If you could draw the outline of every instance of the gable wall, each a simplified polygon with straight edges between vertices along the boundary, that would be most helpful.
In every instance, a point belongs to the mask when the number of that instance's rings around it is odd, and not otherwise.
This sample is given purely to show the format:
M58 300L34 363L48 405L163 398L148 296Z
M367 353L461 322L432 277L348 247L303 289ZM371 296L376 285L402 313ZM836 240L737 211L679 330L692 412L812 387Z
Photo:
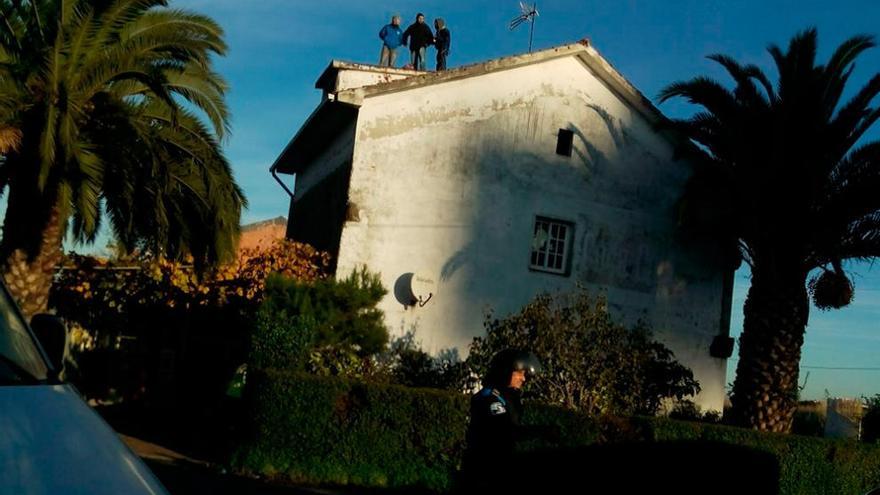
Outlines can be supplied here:
M637 113L620 100L574 56L532 65L365 99L356 130L349 201L357 215L344 224L337 271L342 275L362 264L379 273L390 292L381 305L394 335L415 327L417 338L432 352L454 346L463 356L472 337L481 333L484 314L490 307L499 316L515 311L540 291L574 288L578 283L607 293L613 313L626 320L646 319L682 362L692 367L703 386L700 404L719 410L723 401L725 361L708 357L708 348L713 336L722 331L722 273L685 254L673 241L673 206L691 169L686 163L673 160L673 148ZM575 224L570 276L534 272L528 268L535 215L564 219ZM435 279L435 296L425 307L406 307L402 281L412 271ZM558 128L568 128L575 132L573 157L555 155Z

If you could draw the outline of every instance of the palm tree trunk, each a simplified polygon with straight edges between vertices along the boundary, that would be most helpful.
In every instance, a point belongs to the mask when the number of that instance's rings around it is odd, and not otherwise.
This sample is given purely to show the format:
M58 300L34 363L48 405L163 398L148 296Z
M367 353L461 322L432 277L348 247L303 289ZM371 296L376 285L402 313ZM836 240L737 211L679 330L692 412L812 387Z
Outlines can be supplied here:
M6 217L4 221L4 233L0 253L2 253L2 274L11 293L20 306L25 317L29 320L33 315L47 311L49 294L57 268L62 260L62 244L64 232L64 226L59 206L52 207L47 216L35 214L36 204L24 204L11 189ZM23 222L33 222L42 216L45 220L38 243L30 249L26 248L27 240L23 239L25 231L33 233L33 228L28 229Z
M739 343L739 359L732 397L732 419L738 425L764 431L789 432L797 405L799 365L809 310L809 302L806 289L806 274L801 275L796 271L784 277L770 277L754 276L744 307L744 327Z

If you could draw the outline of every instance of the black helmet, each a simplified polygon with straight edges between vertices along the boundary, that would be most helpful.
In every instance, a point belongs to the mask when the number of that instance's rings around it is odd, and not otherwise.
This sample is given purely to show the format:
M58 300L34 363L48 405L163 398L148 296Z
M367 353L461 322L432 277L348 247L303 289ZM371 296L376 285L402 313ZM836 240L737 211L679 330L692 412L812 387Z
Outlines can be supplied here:
M511 372L524 370L528 376L532 377L536 374L541 372L542 368L540 361L533 353L516 349L506 349L497 353L492 359L490 363L488 372L484 380L484 386L496 388L505 387L509 384Z

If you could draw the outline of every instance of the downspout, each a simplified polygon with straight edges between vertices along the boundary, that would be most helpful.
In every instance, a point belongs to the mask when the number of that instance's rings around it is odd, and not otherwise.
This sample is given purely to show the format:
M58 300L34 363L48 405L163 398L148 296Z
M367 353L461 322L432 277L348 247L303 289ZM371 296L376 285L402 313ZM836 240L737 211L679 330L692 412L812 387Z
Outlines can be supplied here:
M292 201L295 195L282 180L278 175L276 171L277 163L271 166L270 169L272 176L285 191L290 197ZM295 178L295 174L294 175Z

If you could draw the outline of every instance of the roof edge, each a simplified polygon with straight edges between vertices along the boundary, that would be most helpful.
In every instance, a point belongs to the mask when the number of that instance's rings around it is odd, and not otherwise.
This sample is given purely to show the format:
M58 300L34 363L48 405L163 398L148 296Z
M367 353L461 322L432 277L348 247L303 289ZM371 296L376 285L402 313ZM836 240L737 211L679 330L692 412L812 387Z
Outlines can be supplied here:
M300 167L295 164L290 164L291 155L304 140L314 144L313 141L314 136L310 136L313 130L318 127L325 124L327 119L330 114L344 110L348 112L357 112L358 107L343 101L338 101L334 98L322 99L322 101L301 126L297 132L290 140L283 150L270 167L269 171L273 173L290 174L294 174L300 172Z
M589 42L584 40L575 43L558 46L535 52L508 56L437 72L418 72L412 77L363 87L344 90L337 93L337 100L359 105L363 99L376 95L408 90L414 88L472 77L488 73L530 65L553 59L569 56L585 51ZM409 74L413 71L406 71L405 74Z
M605 58L591 44L584 44L585 50L579 54L579 58L605 83L617 94L646 117L651 123L655 124L667 120L664 114L639 90L628 80Z
M391 67L387 67L371 64L361 63L343 60L333 59L321 74L315 83L315 88L333 92L327 88L334 79L334 76L341 70L354 70L405 76L416 76L424 74L426 72L417 70Z
M575 56L623 101L654 125L660 125L669 120L653 103L615 68L591 43L587 38L576 42L558 46L535 52L509 56L438 72L420 72L413 77L357 88L340 91L335 95L338 101L360 106L365 98L473 77L488 73L522 67L568 56ZM682 144L681 136L669 130L658 130L658 133L664 136L675 144Z

